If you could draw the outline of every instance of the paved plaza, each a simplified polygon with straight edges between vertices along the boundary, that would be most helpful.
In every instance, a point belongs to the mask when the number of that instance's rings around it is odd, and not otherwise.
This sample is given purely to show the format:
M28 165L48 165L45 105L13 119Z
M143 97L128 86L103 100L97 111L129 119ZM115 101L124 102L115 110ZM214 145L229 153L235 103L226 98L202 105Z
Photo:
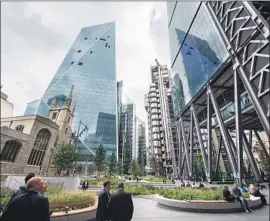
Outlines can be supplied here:
M155 201L141 198L137 197L133 197L134 207L135 208L134 212L133 221L197 221L201 220L206 221L252 221L256 220L257 221L269 221L269 206L265 206L262 208L257 210L252 213L248 214L247 213L219 214L197 213L177 211L172 210L163 208L157 206Z

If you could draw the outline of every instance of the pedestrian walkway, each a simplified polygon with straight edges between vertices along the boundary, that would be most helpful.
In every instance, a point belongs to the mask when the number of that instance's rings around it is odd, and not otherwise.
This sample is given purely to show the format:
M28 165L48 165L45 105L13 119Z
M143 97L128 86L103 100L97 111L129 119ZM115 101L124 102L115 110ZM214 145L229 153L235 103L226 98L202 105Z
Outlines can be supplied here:
M185 221L205 220L210 221L229 221L227 220L236 221L269 221L269 206L266 206L253 212L249 214L244 213L222 214L216 214L196 213L177 211L167 209L157 206L155 201L150 200L136 197L133 197L134 207L134 213L132 221L180 221L178 220Z

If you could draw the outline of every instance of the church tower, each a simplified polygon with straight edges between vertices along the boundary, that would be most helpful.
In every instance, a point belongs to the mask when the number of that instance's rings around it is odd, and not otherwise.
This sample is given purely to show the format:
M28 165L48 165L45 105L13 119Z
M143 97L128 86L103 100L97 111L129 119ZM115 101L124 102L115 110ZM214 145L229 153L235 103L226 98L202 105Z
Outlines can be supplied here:
M66 144L71 144L72 142L72 123L75 111L76 105L75 101L73 107L71 107L72 101L72 95L74 86L72 85L71 89L66 99L65 104L61 107L57 107L56 104L56 100L54 99L51 104L49 118L50 119L56 123L59 127L58 140L57 142L62 142Z

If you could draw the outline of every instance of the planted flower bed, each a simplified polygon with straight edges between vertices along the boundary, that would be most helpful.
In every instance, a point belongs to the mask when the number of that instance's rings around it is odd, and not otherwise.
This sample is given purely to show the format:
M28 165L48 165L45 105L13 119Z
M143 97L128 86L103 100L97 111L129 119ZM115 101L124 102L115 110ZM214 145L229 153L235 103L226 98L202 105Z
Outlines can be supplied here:
M65 189L60 186L53 186L49 185L46 195L49 199L50 209L55 212L62 211L64 210L65 206L69 206L69 210L73 210L80 209L92 206L95 204L95 199L96 193L85 192L79 191L69 191ZM3 208L8 202L9 201L12 194L12 190L8 188L1 188L1 192L0 199L2 207Z

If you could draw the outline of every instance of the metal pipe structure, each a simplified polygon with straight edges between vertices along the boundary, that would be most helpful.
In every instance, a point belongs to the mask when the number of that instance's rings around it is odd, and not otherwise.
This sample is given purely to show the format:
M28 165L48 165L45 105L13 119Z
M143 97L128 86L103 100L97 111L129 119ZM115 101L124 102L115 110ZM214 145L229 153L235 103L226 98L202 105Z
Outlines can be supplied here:
M213 154L212 156L213 151L212 134L212 110L211 99L209 94L207 94L207 146L208 154L207 165L208 171L207 176L209 181L211 182L212 178L213 170L212 164L213 166ZM220 156L220 151L219 154Z
M240 105L241 103L240 99L239 84L239 78L238 73L236 68L235 67L234 74L234 91L235 111L235 115L236 135L236 139L237 159L237 173L238 171L237 179L238 177L237 182L239 186L242 186L243 170L242 171L243 165L243 151L242 140L243 134L241 116L241 109Z
M195 127L197 134L200 148L203 161L204 169L205 169L205 173L208 174L207 161L206 155L205 148L203 144L201 131L199 125L198 119L196 114L195 111L193 104L191 104L191 108L192 108L191 112L193 116L195 125Z
M191 113L190 118L190 134L189 139L190 147L189 149L190 153L189 151L190 163L190 174L191 172L190 176L194 175L193 174L193 132L194 134L193 125L193 117Z
M251 150L250 145L248 142L247 138L245 134L243 134L243 142L245 150L247 156L252 169L254 175L256 179L257 180L261 182L262 182L262 178L261 178L259 170L256 163L255 159Z

